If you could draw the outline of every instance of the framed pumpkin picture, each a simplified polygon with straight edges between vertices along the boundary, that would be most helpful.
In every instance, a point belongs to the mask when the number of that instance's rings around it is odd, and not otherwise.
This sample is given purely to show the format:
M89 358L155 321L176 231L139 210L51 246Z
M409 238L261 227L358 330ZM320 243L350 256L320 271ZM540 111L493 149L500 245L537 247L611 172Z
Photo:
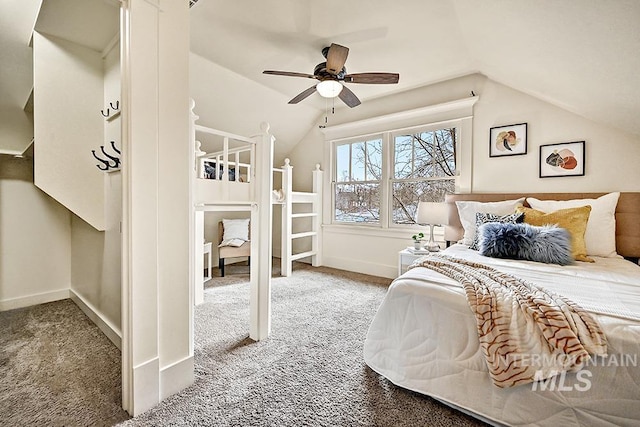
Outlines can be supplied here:
M490 128L490 157L498 157L518 155L523 155L527 153L527 123L516 124Z
M539 178L571 176L585 176L585 141L577 141L575 142L562 143L543 145L540 146L539 173Z

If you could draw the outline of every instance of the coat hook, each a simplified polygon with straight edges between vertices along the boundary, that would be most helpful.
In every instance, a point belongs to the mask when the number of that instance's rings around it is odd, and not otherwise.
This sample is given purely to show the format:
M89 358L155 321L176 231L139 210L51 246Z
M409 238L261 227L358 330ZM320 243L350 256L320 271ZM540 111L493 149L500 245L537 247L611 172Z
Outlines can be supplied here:
M105 110L101 110L101 115L102 113L103 117L108 117L110 116L110 112L108 107L106 110L106 115L104 111Z
M116 145L115 141L111 140L113 141L110 141L111 145L113 149L117 154L121 154L121 151L117 149L115 143Z
M100 148L103 154L109 159L114 161L114 165L111 165L110 161L109 163L109 167L116 168L118 167L120 163L120 159L116 157L112 156L105 152L104 147L105 146L100 146Z
M471 92L471 96L476 96L473 90Z
M116 105L114 106L112 102L110 102L110 105L113 110L119 110L119 101L116 101Z
M101 167L101 165L96 165L99 169L103 171L107 171L110 167L110 166L109 162L103 159L102 159L96 155L95 150L91 150L92 153L94 157L95 158L102 163L103 163L104 167Z

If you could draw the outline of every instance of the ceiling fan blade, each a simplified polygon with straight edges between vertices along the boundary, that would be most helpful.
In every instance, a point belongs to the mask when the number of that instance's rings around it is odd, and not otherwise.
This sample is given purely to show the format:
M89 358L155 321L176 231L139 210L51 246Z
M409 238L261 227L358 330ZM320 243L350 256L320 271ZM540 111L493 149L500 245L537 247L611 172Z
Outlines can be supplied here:
M357 106L361 104L361 102L353 92L345 86L343 86L343 88L339 95L339 98L347 105L352 108Z
M349 49L346 47L336 44L332 43L327 53L326 70L329 74L335 75L342 71L348 55Z
M295 72L281 71L269 70L265 70L262 74L275 75L285 76L302 77L316 79L317 77L313 75L304 73Z
M376 84L394 84L398 83L399 79L399 74L395 73L373 72L371 73L357 73L345 75L344 81L348 83Z
M291 104L296 104L303 100L315 92L316 92L316 87L315 85L305 90L292 99L287 103Z

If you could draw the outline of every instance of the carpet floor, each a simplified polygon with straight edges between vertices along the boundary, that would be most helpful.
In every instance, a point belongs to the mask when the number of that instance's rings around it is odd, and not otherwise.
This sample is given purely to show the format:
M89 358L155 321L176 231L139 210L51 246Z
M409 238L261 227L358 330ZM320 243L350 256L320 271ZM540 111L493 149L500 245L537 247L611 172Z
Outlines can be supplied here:
M363 360L362 349L368 326L384 296L390 281L376 277L296 263L291 278L274 277L272 284L272 334L266 341L254 342L248 338L249 300L248 267L228 265L226 278L215 278L207 283L204 303L195 309L195 384L132 420L120 408L120 358L117 350L70 300L0 314L0 329L4 332L9 324L13 334L24 327L17 318L30 317L43 331L54 325L51 332L25 337L22 344L12 339L2 342L0 373L3 377L0 392L1 425L55 425L188 426L476 426L485 424L428 397L397 387L367 367ZM61 348L67 345L73 348L96 349L95 355L74 356ZM22 378L15 358L40 374L30 379ZM75 382L74 388L66 386L69 381ZM41 317L27 314L35 310ZM88 330L77 335L79 328ZM37 355L43 348L44 356Z
M130 417L121 407L121 353L71 300L59 301L0 313L0 426L100 426L113 425Z

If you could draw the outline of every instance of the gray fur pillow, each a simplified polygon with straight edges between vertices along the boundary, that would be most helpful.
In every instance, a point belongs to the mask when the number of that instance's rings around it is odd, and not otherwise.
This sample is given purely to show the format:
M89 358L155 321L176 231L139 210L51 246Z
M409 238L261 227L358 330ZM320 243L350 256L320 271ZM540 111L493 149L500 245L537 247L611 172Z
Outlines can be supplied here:
M555 226L532 226L526 223L512 224L487 223L479 227L479 250L482 255L491 257L528 260L537 262L567 265L573 262L571 247L571 238L569 233L566 229Z
M512 223L510 224L520 223L524 221L524 213L516 213L504 215L497 215L492 213L488 213L476 212L476 233L472 243L470 246L470 249L477 250L479 249L479 235L478 231L481 225L492 222L501 223Z

